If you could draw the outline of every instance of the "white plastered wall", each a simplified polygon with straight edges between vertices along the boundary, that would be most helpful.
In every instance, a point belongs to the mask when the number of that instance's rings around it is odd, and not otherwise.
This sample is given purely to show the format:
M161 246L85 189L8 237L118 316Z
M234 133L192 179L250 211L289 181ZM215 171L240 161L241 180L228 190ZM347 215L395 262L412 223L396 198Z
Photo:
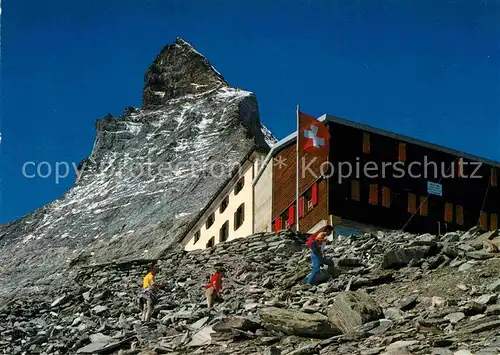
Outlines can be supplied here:
M271 231L272 223L272 189L273 183L272 178L273 168L273 164L269 162L254 186L254 229L255 233Z
M215 221L207 230L206 223L209 213L204 217L203 224L200 229L200 239L194 244L194 238L195 230L189 237L189 241L185 246L185 250L205 249L208 242L213 236L215 241L214 245L219 244L219 233L221 228L227 220L229 223L229 233L228 241L253 234L253 220L252 216L253 210L253 192L252 183L254 172L254 164L248 164L248 167L243 171L242 175L244 179L244 185L242 190L235 196L234 189L236 183L233 183L230 190L226 195L229 195L229 202L227 208L220 214L220 203L212 207L211 212L214 212ZM236 230L234 230L235 214L238 208L244 202L244 220L242 225Z

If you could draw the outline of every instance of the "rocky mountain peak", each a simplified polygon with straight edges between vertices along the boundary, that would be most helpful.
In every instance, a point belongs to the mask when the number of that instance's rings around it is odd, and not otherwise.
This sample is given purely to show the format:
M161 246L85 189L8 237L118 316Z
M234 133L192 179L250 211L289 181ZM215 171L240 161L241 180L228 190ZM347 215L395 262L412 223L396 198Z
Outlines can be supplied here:
M151 108L156 106L160 106L169 100L183 96L187 94L196 94L206 92L217 88L229 86L223 77L210 63L207 59L190 44L181 38L177 38L175 42L164 47L156 57L151 65L145 73L145 81L143 93L143 108Z
M231 177L254 149L264 152L276 141L260 120L257 99L252 92L230 87L201 54L185 41L179 39L160 52L146 75L146 87L144 91L144 105L148 109L127 107L123 116L115 117L109 115L96 122L97 134L90 155L78 165L78 173L75 185L60 198L14 222L0 226L0 303L12 294L28 294L49 285L66 283L67 278L56 275L76 264L99 264L110 260L155 259L165 251L176 247L178 241L212 198ZM213 174L213 164L225 167L221 173ZM16 283L9 282L15 273Z

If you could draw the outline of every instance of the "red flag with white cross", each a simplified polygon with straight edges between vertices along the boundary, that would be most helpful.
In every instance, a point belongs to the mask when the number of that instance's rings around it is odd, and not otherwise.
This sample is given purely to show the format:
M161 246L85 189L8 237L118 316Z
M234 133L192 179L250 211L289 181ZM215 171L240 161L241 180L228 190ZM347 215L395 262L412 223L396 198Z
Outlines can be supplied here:
M302 152L306 152L311 155L320 156L328 155L330 135L329 130L327 125L314 118L299 111L299 150Z

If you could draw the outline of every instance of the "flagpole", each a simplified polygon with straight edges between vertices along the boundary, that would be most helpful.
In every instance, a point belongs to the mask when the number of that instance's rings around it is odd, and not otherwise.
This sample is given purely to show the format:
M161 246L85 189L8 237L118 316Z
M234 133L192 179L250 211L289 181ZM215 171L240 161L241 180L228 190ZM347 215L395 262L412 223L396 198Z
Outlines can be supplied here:
M297 107L297 126L296 147L296 229L298 233L300 231L299 226L299 138L300 134L299 129L299 112L300 108L298 104Z

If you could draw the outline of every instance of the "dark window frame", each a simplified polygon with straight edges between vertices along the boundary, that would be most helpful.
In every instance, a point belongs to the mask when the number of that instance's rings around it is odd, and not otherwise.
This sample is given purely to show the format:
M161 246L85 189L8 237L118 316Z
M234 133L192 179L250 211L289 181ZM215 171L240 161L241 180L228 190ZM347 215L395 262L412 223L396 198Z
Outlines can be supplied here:
M206 245L206 248L211 248L215 246L215 236L212 236L209 240Z
M229 196L226 196L221 203L219 210L219 213L223 213L227 208L229 204Z
M215 215L216 214L212 213L208 216L206 223L205 224L207 230L214 224L215 220Z
M234 194L236 195L244 188L245 182L244 176L240 178L236 184L234 190Z
M228 240L229 236L229 221L226 221L221 227L219 231L219 242L224 242ZM223 232L225 229L225 237L223 236Z
M238 230L243 224L245 220L245 210L244 203L242 203L237 209L235 213L234 214L234 231Z

